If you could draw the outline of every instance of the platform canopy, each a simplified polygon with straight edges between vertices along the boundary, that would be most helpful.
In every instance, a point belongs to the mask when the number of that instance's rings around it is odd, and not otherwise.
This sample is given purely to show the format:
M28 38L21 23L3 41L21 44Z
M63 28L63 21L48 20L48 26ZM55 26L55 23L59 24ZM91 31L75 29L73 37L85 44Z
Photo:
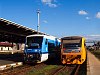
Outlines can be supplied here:
M26 36L34 34L37 34L37 31L32 29L19 24L13 22L2 18L0 18L0 42L8 41L9 42L17 42L18 43L25 42L25 40ZM47 35L45 33L39 32L39 34L42 34Z

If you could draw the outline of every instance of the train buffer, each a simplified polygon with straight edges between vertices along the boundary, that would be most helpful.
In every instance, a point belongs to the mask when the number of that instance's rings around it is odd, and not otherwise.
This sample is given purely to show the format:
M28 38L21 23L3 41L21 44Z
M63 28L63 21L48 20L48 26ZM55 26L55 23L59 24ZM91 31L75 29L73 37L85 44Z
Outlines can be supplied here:
M88 51L87 52L87 75L100 75L100 61L92 54Z

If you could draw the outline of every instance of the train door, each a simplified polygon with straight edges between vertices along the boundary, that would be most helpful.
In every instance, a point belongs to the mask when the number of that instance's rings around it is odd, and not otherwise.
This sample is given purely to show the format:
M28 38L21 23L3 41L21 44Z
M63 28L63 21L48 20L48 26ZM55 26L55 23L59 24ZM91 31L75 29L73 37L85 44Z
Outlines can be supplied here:
M54 41L50 40L48 42L48 52L49 56L48 54L49 59L56 57L55 56L55 50L56 52L55 48L56 48Z

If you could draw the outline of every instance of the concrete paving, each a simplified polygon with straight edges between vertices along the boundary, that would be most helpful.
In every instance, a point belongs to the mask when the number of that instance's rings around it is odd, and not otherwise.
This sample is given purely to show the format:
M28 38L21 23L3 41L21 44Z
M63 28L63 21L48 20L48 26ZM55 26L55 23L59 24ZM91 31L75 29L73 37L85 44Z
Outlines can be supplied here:
M3 70L5 70L13 67L17 67L23 65L23 62L17 62L5 60L0 60L0 71Z
M100 60L97 59L93 54L88 51L87 52L87 75L100 75Z
M8 69L14 67L20 66L23 65L23 61L22 63L23 59L22 54L17 54L19 53L15 54L0 54L0 70L3 70Z
M14 61L2 60L0 60L0 66L3 65L10 64L14 63Z

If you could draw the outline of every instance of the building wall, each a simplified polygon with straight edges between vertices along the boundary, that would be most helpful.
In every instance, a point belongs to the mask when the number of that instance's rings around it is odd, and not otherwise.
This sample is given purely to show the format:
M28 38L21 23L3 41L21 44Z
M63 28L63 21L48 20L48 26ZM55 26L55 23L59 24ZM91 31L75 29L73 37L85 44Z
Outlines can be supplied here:
M15 42L13 47L5 47L7 46L3 47L5 46L0 46L0 51L5 51L18 50L24 50L25 44L24 43L20 44L22 43L15 44Z

